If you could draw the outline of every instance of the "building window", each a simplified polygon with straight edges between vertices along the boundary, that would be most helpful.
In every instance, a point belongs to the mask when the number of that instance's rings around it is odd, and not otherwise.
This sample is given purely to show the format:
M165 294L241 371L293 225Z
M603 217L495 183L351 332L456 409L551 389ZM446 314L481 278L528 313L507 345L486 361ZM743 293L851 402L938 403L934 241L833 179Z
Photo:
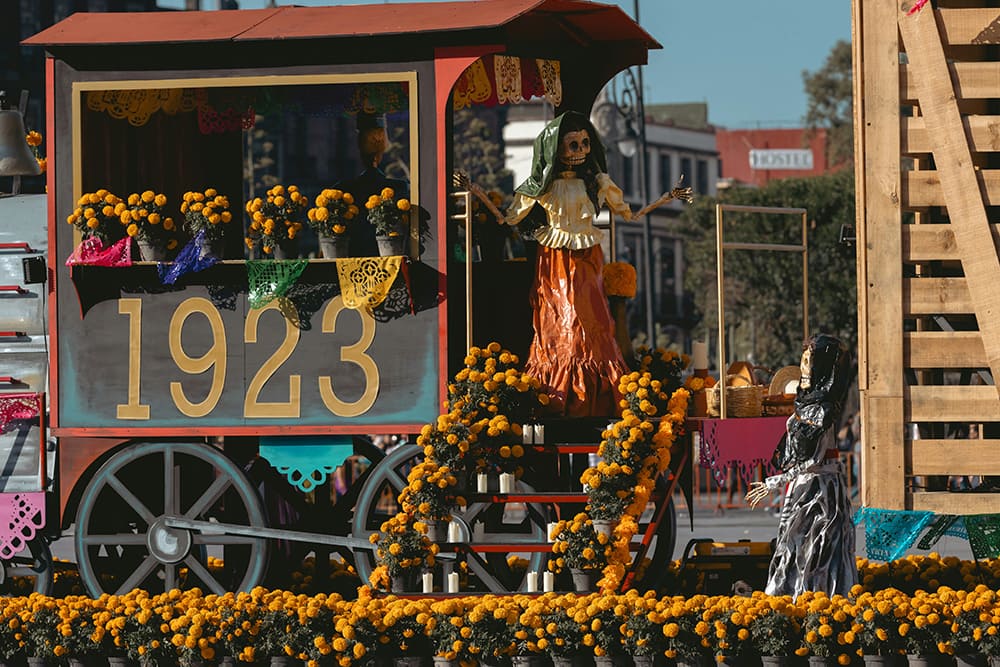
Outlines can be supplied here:
M710 190L709 186L708 165L707 161L699 159L697 162L696 192L703 194L707 194Z
M680 176L683 176L685 185L693 187L697 191L697 185L694 180L695 174L692 173L692 160L688 157L681 157L680 164L681 171Z
M623 182L622 187L625 194L630 195L635 192L635 178L634 157L627 156L623 156Z
M668 192L673 188L673 177L671 169L671 155L668 153L660 153L659 158L659 166L661 191Z

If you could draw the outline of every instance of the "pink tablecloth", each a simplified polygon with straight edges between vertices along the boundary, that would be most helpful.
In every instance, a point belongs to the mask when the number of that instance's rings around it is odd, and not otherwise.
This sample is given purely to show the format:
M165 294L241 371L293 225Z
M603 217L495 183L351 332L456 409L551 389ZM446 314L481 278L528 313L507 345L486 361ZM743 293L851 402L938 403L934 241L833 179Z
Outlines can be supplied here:
M729 466L735 466L746 484L752 482L757 466L762 466L766 475L776 474L777 470L771 464L771 458L786 429L787 416L770 417L713 419L694 419L689 422L693 431L698 430L700 437L700 463L702 467L711 469L718 483L725 484Z

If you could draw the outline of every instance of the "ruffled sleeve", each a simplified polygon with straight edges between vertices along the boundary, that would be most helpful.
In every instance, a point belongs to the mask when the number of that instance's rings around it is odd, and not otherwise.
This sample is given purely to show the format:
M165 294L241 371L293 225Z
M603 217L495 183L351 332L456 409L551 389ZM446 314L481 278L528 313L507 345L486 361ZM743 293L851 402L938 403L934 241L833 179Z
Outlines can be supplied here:
M632 221L632 213L629 205L625 202L622 190L610 178L606 173L599 173L597 176L598 192L598 205L606 204L609 209L614 213L620 215L626 221Z
M537 202L536 198L525 195L521 193L516 193L512 204L508 209L505 219L506 224L511 225L516 225L522 221L528 214Z

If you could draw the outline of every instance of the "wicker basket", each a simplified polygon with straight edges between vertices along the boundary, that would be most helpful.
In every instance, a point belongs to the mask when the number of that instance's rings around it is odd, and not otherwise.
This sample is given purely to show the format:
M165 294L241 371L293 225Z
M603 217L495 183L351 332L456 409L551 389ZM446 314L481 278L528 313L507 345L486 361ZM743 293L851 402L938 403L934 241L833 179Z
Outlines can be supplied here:
M778 394L774 395L765 396L762 401L763 405L763 411L765 416L788 416L794 413L794 404L795 394Z
M767 390L764 386L750 385L748 386L732 386L726 387L726 417L758 417L763 414L762 399ZM721 387L717 386L706 390L709 416L720 416L720 391Z

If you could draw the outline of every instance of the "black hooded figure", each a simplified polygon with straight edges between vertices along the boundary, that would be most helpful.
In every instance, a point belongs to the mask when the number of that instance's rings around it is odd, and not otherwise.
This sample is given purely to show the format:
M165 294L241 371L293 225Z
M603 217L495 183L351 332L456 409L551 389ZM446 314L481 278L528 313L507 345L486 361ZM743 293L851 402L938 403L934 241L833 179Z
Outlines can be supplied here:
M766 590L767 594L797 596L806 591L823 591L831 595L846 595L857 580L854 527L851 518L852 510L844 467L839 458L834 432L839 421L852 376L848 351L838 339L825 334L815 334L804 343L801 364L802 377L795 401L795 412L788 418L786 435L778 445L773 462L782 472L752 486L747 498L753 508L772 491L787 487L781 510L774 555L771 562Z

